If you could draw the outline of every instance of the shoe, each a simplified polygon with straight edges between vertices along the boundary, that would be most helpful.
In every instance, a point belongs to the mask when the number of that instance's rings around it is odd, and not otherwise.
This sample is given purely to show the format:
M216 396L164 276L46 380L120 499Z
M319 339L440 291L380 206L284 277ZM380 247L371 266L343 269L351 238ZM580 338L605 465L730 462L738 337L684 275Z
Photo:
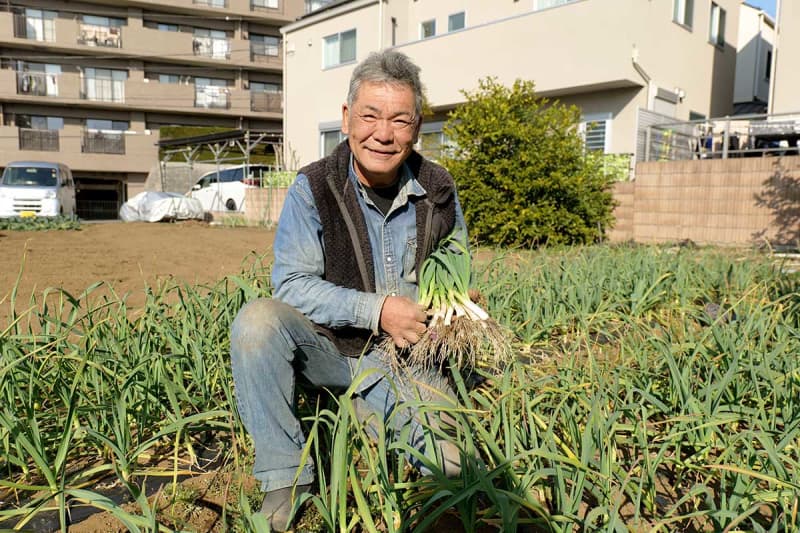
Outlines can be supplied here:
M294 492L295 501L301 494L311 492L311 484L292 486L271 491L266 494L262 503L261 512L267 516L272 531L281 532L287 531L289 524L290 515L293 505L292 493Z

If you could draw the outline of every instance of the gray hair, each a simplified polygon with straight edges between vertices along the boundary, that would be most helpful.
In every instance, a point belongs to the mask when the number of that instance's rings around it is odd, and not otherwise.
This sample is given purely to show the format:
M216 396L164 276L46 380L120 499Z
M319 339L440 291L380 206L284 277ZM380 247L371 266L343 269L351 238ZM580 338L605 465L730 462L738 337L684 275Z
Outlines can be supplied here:
M410 87L415 95L415 109L416 117L421 117L422 113L424 88L419 77L420 68L404 53L391 49L386 49L379 52L373 52L355 68L351 77L347 98L347 104L351 109L362 83L367 82L396 84Z

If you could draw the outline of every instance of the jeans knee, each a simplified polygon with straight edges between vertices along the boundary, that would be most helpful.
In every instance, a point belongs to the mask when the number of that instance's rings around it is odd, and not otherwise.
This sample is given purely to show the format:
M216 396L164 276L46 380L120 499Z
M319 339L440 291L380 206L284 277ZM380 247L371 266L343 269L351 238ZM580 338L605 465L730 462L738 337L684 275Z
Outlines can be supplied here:
M231 336L232 352L253 353L270 341L273 336L280 331L286 313L295 311L289 306L277 300L266 298L260 298L249 302L241 308L233 322L231 330Z

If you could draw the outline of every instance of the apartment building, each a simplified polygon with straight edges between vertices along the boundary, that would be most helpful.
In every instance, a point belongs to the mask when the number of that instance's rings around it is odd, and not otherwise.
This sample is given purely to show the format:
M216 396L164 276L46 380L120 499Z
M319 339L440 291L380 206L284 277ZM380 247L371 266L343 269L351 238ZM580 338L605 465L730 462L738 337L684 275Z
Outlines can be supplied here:
M775 37L775 21L765 12L759 8L743 3L740 8L734 96L734 114L763 114L767 112L767 107L772 69L772 61Z
M637 149L637 133L644 119L685 120L726 115L732 112L739 5L739 0L491 0L342 0L333 2L281 29L285 47L284 80L284 144L289 156L302 165L328 153L340 139L341 108L352 68L372 51L395 46L420 64L433 114L424 121L420 147L433 156L444 141L442 130L448 111L464 102L462 90L475 91L481 78L492 76L509 86L517 79L534 80L539 94L581 108L588 149L619 154L634 154Z
M792 113L800 111L800 98L797 93L800 86L800 3L796 0L777 0L777 10L776 15L777 21L776 50L773 56L773 67L771 79L771 94L769 104L769 112L777 114L784 113Z
M11 0L0 7L0 168L13 160L42 160L63 162L72 168L78 186L78 215L88 218L115 217L122 202L142 190L148 173L158 168L159 127L170 125L216 126L278 132L282 129L282 41L279 28L304 14L304 0L115 0L99 1Z

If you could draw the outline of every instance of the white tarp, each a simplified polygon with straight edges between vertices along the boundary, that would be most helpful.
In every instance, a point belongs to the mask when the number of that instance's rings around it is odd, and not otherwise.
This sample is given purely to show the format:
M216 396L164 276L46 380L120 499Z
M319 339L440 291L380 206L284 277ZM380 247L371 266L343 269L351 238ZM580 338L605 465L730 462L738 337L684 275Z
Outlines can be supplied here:
M143 221L148 222L157 222L165 220L204 219L205 215L202 205L199 200L176 193L150 191L146 191L136 195L121 206L119 216L125 222Z

